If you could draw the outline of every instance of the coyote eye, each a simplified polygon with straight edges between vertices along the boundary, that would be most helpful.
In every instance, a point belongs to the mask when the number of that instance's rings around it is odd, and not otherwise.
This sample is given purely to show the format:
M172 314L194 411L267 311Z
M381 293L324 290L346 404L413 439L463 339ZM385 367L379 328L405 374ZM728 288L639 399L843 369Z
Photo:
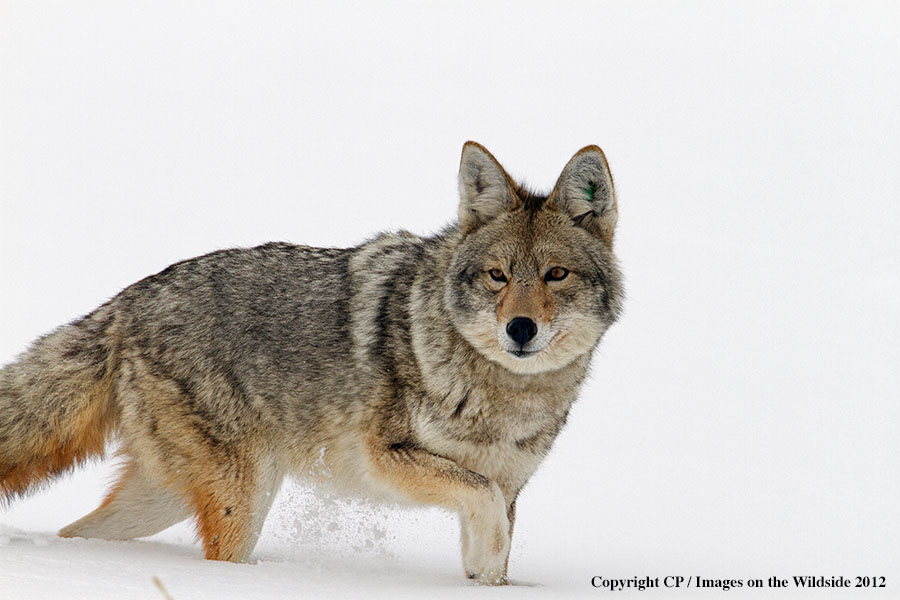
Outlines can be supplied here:
M562 267L557 266L552 268L546 273L545 277L545 281L558 281L566 278L569 272L568 270Z
M495 281L502 282L507 282L507 279L505 275L502 270L495 268L489 270L489 274L491 278Z

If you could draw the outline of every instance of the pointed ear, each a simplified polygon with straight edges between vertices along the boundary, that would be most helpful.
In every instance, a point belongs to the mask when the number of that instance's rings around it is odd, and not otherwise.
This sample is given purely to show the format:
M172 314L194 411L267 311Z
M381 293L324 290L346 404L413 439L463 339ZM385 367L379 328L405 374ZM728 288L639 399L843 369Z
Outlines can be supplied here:
M467 233L503 213L517 208L518 202L513 181L498 162L483 146L475 142L469 141L463 147L458 179L458 185L460 197L459 212L460 227L463 233Z
M616 198L611 174L603 151L597 146L592 145L584 148L575 154L564 168L548 201L549 204L567 213L578 225L603 238L606 243L611 246L618 215Z

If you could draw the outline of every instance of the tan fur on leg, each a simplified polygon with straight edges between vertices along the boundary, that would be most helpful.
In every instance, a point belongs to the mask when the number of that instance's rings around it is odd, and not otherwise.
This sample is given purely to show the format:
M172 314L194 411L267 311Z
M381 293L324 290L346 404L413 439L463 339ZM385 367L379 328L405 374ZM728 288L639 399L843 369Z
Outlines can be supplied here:
M485 584L496 585L506 583L506 566L510 545L509 524L505 499L497 484L479 474L464 468L449 460L430 453L409 443L387 443L378 437L371 439L367 447L372 475L392 490L413 501L437 505L458 512L461 519L464 567L468 577Z
M196 477L189 488L191 505L196 512L196 524L198 533L203 543L206 559L242 562L247 560L256 544L265 519L282 479L282 473L274 468L264 469L250 460L237 460L233 458L229 468L205 477Z

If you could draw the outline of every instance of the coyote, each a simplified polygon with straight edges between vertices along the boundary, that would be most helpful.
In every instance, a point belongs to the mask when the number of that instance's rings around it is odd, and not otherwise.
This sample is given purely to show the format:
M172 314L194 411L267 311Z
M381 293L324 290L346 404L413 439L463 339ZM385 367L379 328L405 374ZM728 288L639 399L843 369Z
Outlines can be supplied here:
M596 145L583 148L567 163L550 195L538 195L517 184L483 146L470 141L463 146L459 175L458 221L430 238L404 232L379 235L352 249L319 248L281 243L219 251L175 264L128 287L95 311L42 337L0 373L0 504L5 504L91 458L103 456L107 440L118 439L123 465L120 476L98 509L59 531L61 536L119 540L148 536L192 516L207 559L245 561L254 547L271 504L285 474L314 477L323 463L333 484L352 494L440 506L459 514L464 573L484 584L505 584L517 495L550 449L587 374L593 349L619 314L624 290L612 247L618 207L605 154Z

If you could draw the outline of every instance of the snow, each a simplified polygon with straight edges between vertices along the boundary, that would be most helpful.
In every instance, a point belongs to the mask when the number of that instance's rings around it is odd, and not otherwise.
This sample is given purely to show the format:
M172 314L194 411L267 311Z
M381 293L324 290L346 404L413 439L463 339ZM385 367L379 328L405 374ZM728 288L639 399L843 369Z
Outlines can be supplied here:
M0 513L0 598L162 598L155 576L173 598L603 596L589 585L592 576L747 578L802 575L886 576L886 590L780 591L779 596L897 597L900 583L900 451L900 102L900 7L895 3L533 3L260 3L218 2L61 3L39 0L2 3L0 22L0 364L13 359L36 336L89 311L125 286L178 260L220 248L281 239L330 247L356 244L378 230L436 231L454 216L458 153L467 138L482 142L512 173L548 189L569 157L585 144L598 143L609 157L621 201L617 245L628 289L625 317L607 335L571 421L520 499L510 574L521 585L499 590L474 587L462 577L456 521L438 510L361 505L293 484L282 489L250 565L205 562L187 523L139 542L63 540L52 532L96 507L115 466L94 464ZM663 589L620 593L682 598L706 592ZM743 589L727 593L768 598L776 592Z

